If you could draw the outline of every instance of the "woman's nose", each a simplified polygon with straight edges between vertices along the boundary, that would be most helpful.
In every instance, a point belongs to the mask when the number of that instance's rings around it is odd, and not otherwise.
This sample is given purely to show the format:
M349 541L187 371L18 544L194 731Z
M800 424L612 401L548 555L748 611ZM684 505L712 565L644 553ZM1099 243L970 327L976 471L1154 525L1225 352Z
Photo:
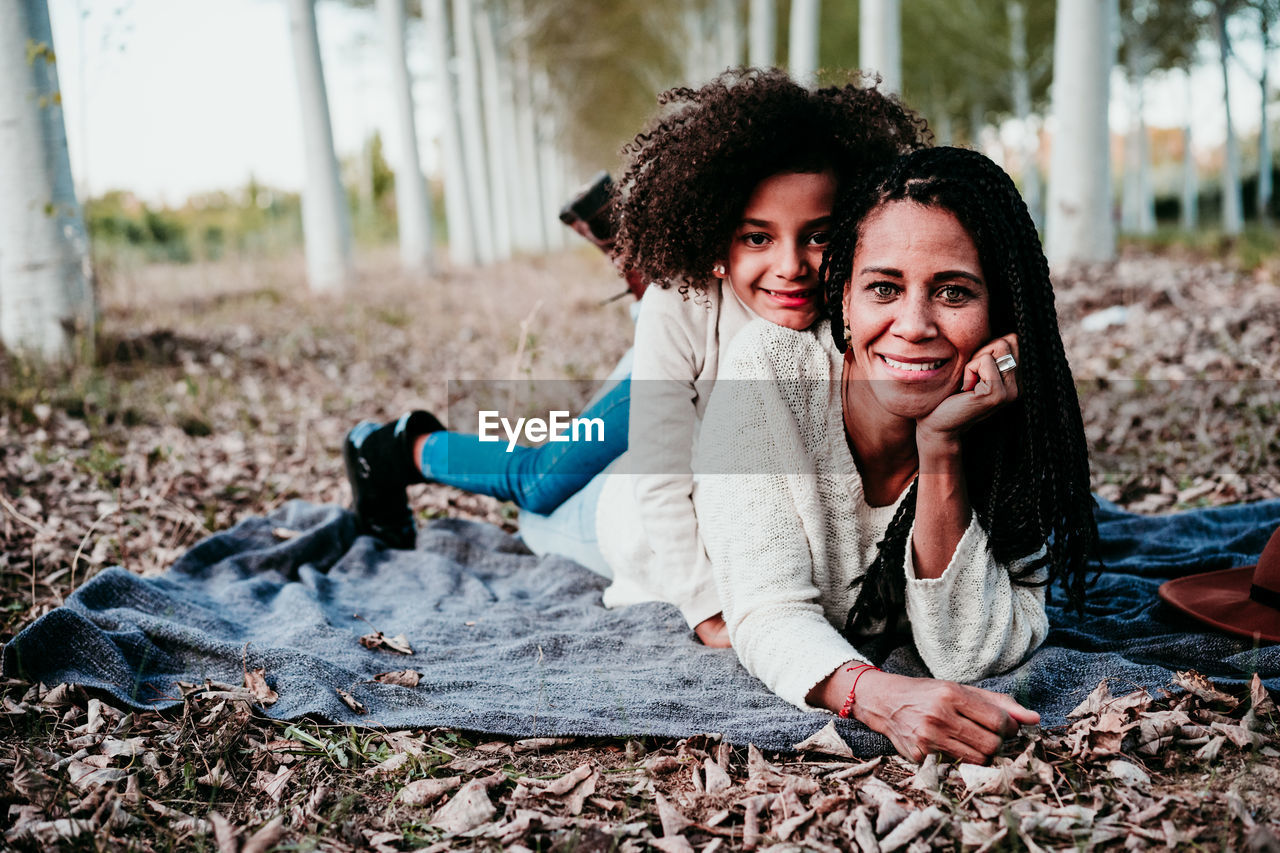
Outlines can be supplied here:
M906 340L920 340L930 338L937 335L937 328L931 305L925 296L909 296L898 303L899 309L895 316L891 332Z

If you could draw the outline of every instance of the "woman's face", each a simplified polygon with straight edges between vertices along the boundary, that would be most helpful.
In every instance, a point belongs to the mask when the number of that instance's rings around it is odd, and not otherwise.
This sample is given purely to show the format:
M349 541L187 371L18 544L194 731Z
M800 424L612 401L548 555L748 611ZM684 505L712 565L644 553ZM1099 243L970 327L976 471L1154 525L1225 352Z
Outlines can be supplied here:
M818 275L824 249L827 244L836 190L836 178L832 172L817 173L781 173L765 179L758 184L746 204L741 221L732 238L725 264L724 275L740 300L756 314L776 324L796 330L808 329L821 314L822 296Z
M989 295L976 246L967 231L950 211L906 201L891 201L875 209L863 220L853 262L852 277L845 291L843 309L849 328L849 378L854 381L869 380L856 391L868 401L895 416L918 420L933 411L942 400L960 390L965 367L977 349L991 339Z

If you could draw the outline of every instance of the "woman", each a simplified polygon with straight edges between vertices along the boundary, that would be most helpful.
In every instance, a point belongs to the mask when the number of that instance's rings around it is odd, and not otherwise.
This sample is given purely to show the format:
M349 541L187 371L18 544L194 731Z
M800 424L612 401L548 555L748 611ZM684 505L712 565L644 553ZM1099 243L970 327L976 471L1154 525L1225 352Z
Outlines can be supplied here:
M935 750L965 761L988 760L1019 724L1038 722L1038 715L1007 697L962 684L1012 667L1042 642L1047 632L1045 586L1061 578L1079 603L1086 560L1096 541L1082 421L1056 322L1048 271L1034 226L1010 178L981 153L932 148L905 155L882 175L843 201L823 272L831 314L830 327L811 334L755 323L735 339L706 415L695 461L700 476L694 496L701 532L715 571L730 639L744 665L782 697L801 707L835 710L887 735L901 754L916 761ZM935 681L879 672L865 654L874 636L905 627Z
M445 431L432 415L418 411L382 427L369 421L351 430L344 451L360 527L398 547L412 547L415 529L405 497L405 485L432 480L516 501L523 509L520 534L536 553L562 553L615 579L604 598L609 606L653 600L675 603L704 644L728 645L711 571L698 538L692 498L691 447L724 346L754 318L806 330L822 317L823 296L818 276L837 188L924 143L924 122L893 98L855 84L811 90L775 70L728 72L698 89L676 88L660 96L661 116L624 150L630 164L619 183L617 251L624 267L641 270L655 282L640 304L631 381L618 384L582 415L603 420L605 443L558 443L506 453L505 443L480 443L475 436ZM627 447L628 454L613 470L629 470L634 476L601 475L601 471Z

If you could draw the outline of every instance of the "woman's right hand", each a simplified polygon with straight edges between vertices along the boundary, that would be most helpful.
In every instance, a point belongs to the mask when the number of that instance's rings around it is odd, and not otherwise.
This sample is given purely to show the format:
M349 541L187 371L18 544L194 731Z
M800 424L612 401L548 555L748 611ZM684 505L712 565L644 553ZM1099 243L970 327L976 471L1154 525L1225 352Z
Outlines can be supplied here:
M1006 738L1016 734L1019 726L1039 723L1039 714L1022 706L1008 696L959 683L925 678L915 678L872 670L864 673L858 683L852 715L871 728L887 736L901 755L918 764L928 755L936 752L963 762L985 764L995 755Z

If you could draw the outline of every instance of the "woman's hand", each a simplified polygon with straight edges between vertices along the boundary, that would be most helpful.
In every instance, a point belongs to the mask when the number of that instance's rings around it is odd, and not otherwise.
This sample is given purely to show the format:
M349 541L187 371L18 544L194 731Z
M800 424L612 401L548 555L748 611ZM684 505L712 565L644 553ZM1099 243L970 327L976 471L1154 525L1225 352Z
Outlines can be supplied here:
M698 638L704 645L714 648L727 648L731 646L726 624L722 613L718 613L695 626L694 631Z
M1023 707L1009 696L954 682L903 676L873 670L865 672L858 684L852 715L871 728L887 736L901 755L917 763L935 751L960 761L983 764L994 756L1006 738L1015 734L1019 726L1039 722L1039 714Z
M1017 399L1018 393L1016 368L1002 374L996 365L996 360L1005 355L1012 355L1018 360L1018 342L1016 334L1012 333L995 339L978 350L966 366L960 391L942 401L930 414L918 421L916 434L918 447L955 446L961 434L975 423L992 414L1001 407Z

